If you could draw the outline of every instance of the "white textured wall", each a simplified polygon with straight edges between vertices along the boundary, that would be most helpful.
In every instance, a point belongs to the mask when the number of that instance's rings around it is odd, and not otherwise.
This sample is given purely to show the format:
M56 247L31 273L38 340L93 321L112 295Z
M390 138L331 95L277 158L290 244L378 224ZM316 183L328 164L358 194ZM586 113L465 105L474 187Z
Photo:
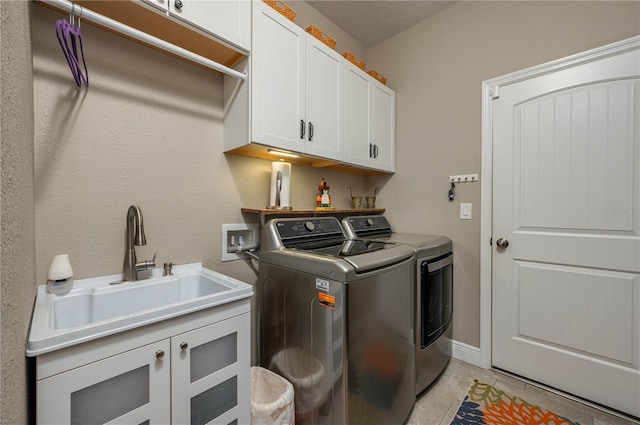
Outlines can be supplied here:
M0 121L0 221L0 424L19 424L27 422L28 408L26 366L24 351L35 291L35 275L33 149L33 107L29 9L31 2L2 2L0 4Z
M480 173L481 157L481 82L485 80L612 42L640 34L640 2L555 1L551 2L529 1L508 2L464 1L452 6L406 31L369 49L366 56L388 80L389 85L396 90L397 173L391 179L370 179L369 184L378 184L383 188L380 206L388 209L387 215L399 230L448 235L454 242L454 339L478 347L480 338L480 244L489 242L480 240L480 184L457 184L455 202L448 202L448 175ZM473 203L473 220L458 219L460 202Z

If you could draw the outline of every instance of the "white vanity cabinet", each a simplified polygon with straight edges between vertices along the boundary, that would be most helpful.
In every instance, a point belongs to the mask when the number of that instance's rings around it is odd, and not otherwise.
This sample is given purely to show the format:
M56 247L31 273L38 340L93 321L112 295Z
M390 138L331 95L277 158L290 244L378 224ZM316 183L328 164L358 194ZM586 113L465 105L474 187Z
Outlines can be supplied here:
M249 313L180 335L171 339L172 370L171 374L172 412L172 424L202 424L209 423L215 419L215 423L230 424L235 420L239 423L250 423L249 415L250 375L250 349L249 345L250 321Z
M342 160L340 124L341 118L342 56L264 3L253 2L253 33L249 88L245 87L240 95L248 99L248 110L243 110L238 123L229 124L233 119L225 121L225 151L232 150L252 143L334 160ZM239 134L249 118L251 132L243 135ZM239 108L236 103L232 108Z
M169 354L169 341L165 340L98 361L37 381L37 424L73 424L106 423L116 419L120 423L167 423L170 416L170 394L168 385L171 370Z
M36 362L37 424L63 423L72 424L103 423L191 424L220 423L250 423L250 314L248 301L216 309L215 314L206 310L38 356Z
M346 162L362 166L390 172L395 172L395 92L373 78L351 63L346 63L344 74L343 108L344 112L343 127L344 153Z

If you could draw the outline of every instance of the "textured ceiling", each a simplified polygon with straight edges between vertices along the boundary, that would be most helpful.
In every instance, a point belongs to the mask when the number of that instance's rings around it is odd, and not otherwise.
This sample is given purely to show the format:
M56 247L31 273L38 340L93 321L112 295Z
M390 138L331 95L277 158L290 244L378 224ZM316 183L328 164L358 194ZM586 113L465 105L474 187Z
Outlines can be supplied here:
M379 0L306 0L310 5L320 12L362 44L365 49L370 47L414 25L418 22L454 4L452 0L445 1Z

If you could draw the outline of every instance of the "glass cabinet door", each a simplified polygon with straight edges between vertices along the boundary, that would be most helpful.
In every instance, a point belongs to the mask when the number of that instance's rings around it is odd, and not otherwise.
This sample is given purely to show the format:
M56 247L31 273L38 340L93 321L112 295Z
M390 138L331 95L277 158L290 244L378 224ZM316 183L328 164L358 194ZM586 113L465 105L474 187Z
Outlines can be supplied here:
M116 423L138 424L168 423L170 416L170 393L167 383L170 378L169 340L164 340L44 379L37 382L37 420L39 424L63 423L67 424Z
M177 424L189 423L193 425L212 423L221 424L250 423L250 314L246 313L181 335L171 339L172 361L172 423Z

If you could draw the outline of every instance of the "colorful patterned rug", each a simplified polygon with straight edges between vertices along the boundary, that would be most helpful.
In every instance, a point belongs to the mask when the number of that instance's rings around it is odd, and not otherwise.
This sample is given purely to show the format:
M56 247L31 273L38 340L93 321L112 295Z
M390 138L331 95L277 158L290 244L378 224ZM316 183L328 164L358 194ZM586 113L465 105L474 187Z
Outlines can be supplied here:
M471 385L454 418L450 425L580 425L580 424L539 407L531 404L517 396L513 396L490 385L480 382L476 378Z

